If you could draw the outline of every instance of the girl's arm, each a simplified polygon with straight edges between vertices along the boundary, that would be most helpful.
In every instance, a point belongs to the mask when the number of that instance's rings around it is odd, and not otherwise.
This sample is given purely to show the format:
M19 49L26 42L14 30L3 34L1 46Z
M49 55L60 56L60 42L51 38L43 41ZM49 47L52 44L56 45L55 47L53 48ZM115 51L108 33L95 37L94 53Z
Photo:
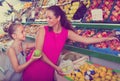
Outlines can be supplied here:
M14 72L20 72L24 70L29 64L35 60L39 59L41 57L31 57L33 58L23 64L19 65L18 60L16 56L16 54L14 48L9 48L7 54L10 60L14 70L16 71Z
M81 36L70 30L68 32L68 38L74 41L80 42L86 44L98 43L99 42L107 41L115 39L118 40L116 37L107 37L101 38L89 37L85 37Z

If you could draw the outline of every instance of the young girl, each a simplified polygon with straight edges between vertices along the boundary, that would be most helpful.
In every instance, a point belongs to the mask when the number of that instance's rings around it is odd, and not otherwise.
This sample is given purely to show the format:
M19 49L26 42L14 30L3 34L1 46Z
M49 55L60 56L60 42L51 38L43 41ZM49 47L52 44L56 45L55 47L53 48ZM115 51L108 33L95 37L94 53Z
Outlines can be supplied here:
M5 73L4 72L5 78L6 80L4 81L8 80L6 81L21 81L22 75L23 70L28 66L34 61L39 59L41 56L35 57L32 53L32 58L28 61L26 62L25 48L26 49L35 47L35 44L33 43L27 43L23 42L25 43L22 42L26 39L25 33L25 30L23 26L21 24L17 23L14 23L10 25L8 29L8 33L13 40L14 40L12 44L8 49L7 52L7 56L8 56L6 60Z

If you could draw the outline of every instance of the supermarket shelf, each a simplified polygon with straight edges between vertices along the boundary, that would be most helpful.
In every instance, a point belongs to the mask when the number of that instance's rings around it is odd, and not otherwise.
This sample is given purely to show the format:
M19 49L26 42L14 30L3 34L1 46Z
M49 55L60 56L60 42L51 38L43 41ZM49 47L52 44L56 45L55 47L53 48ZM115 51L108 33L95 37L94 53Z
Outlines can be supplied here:
M120 63L120 57L112 55L106 54L95 52L92 51L87 49L75 47L73 46L65 45L65 49L66 49L77 52L88 55L94 57L106 60L114 62ZM75 26L83 28L90 28L105 29L111 29L120 28L120 24L116 24L104 23L86 23L72 22L72 25ZM26 25L33 24L47 24L47 22L43 21L39 22L41 21L37 22L32 22L22 23ZM27 35L27 39L30 40L34 41L35 39L35 38L28 36Z
M104 23L81 23L77 21L78 22L72 22L72 25L75 26L81 27L84 28L96 28L105 29L109 29L120 28L120 24L116 24ZM37 21L35 22L31 22L21 23L25 25L34 24L47 24L47 22L45 21Z
M68 50L69 50L80 53L90 56L102 59L114 62L119 63L120 63L120 57L112 55L100 53L92 51L87 49L76 47L69 45L65 45L65 47L64 48ZM35 38L28 36L26 36L27 40L34 41L35 41Z
M105 29L109 29L120 28L120 24L116 24L104 23L82 23L76 22L72 22L72 25L75 26L81 27L84 28L96 28Z
M35 38L31 36L26 36L26 39L31 41L35 41Z
M45 21L38 21L34 22L30 22L22 23L24 25L36 24L47 24L47 22Z
M112 55L105 54L91 51L91 50L86 49L72 46L68 45L65 45L65 49L69 50L80 53L94 57L106 60L114 62L120 63L120 57Z

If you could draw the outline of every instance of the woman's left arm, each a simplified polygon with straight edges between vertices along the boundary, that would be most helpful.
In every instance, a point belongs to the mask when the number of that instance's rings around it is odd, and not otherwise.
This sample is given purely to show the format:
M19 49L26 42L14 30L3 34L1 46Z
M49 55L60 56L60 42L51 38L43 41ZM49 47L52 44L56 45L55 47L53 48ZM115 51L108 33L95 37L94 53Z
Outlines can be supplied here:
M114 40L114 39L119 40L115 37L105 37L101 38L89 37L85 37L81 36L70 30L68 30L68 37L69 39L74 41L79 42L86 44L89 44L96 43L105 41Z

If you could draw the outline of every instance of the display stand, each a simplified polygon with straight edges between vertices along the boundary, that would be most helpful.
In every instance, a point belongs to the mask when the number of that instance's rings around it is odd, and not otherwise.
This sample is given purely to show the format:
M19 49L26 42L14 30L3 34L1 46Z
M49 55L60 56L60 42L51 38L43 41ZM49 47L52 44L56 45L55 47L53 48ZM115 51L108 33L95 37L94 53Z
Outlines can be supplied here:
M70 50L76 52L77 52L88 55L92 57L93 57L106 60L113 62L120 63L120 57L106 54L98 53L99 52L94 52L90 50L82 48L76 47L71 45L67 45L66 44L65 49ZM120 28L120 24L110 24L104 23L106 24L102 23L86 23L72 22L72 25L75 26L82 28L89 28L93 29L91 28L102 29L113 29ZM39 22L31 22L23 23L24 25L37 24L47 24L47 22L43 21ZM33 39L35 38L28 37L26 38Z

